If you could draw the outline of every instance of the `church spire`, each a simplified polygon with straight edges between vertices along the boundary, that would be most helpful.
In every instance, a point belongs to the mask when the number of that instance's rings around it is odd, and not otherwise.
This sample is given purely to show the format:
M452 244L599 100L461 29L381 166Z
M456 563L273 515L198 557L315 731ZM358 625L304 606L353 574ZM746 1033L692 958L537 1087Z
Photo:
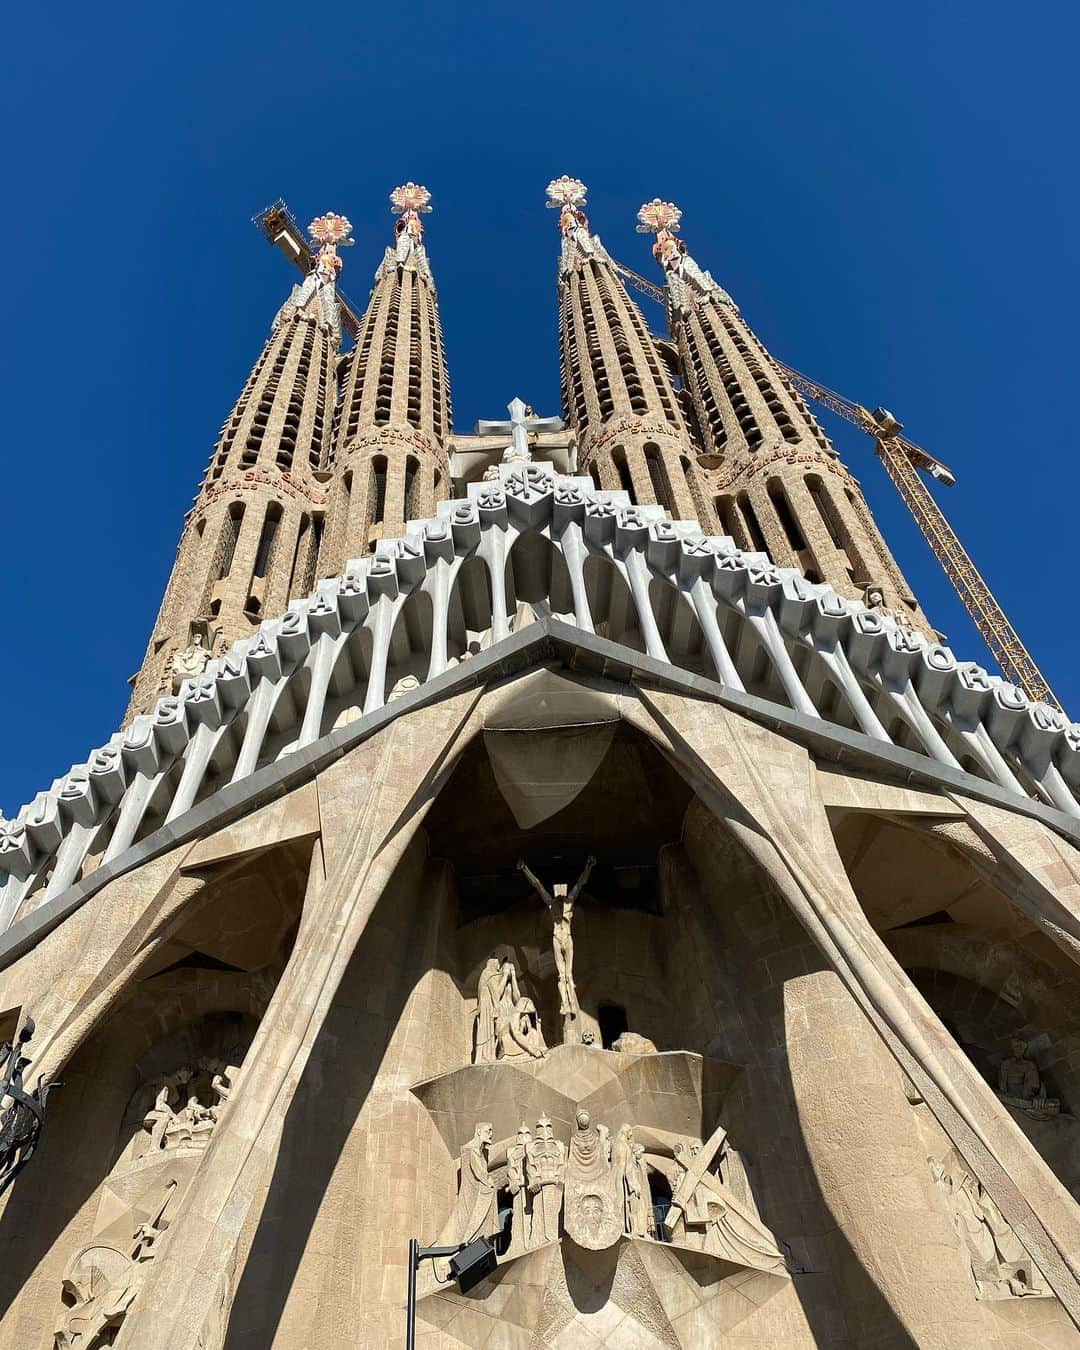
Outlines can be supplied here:
M339 248L352 246L355 241L350 237L351 224L347 217L330 211L312 221L308 228L311 239L320 245L315 253L311 271L301 284L294 287L289 300L279 313L275 326L291 308L302 311L313 309L321 321L333 329L340 344L340 309L336 294L336 282L344 264L338 253Z
M393 262L402 266L411 265L423 273L429 285L434 289L434 283L423 242L424 226L420 216L431 212L431 195L427 188L410 181L395 188L390 195L391 211L399 217L395 225L396 246L393 252ZM387 249L387 262L391 261L391 250Z
M142 667L135 677L129 716L141 712L237 640L251 633L264 618L280 613L294 596L308 593L315 580L325 498L321 482L329 455L340 338L340 313L335 283L342 266L338 250L352 243L348 218L329 211L311 223L310 234L319 247L311 270L277 312L265 344L222 430L180 540L177 557Z
M776 564L798 568L811 580L828 582L840 593L892 611L902 622L933 631L878 529L857 480L849 473L811 412L742 317L730 295L694 259L678 235L682 213L675 204L655 198L638 210L638 230L655 235L652 253L665 274L670 327L706 454L698 464L723 529L744 548L766 550Z
M391 209L396 216L394 244L386 249L352 350L343 371L335 441L332 525L321 569L325 574L340 568L347 558L369 551L379 538L401 535L407 520L432 514L436 501L448 495L450 485L448 448L451 432L450 390L435 285L424 242L423 215L432 211L429 189L411 181L396 187L390 195Z
M694 462L696 454L669 362L671 354L656 341L629 295L600 239L591 232L584 211L587 190L581 181L564 175L547 185L548 206L558 210L562 245L558 280L563 401L566 417L577 437L579 470L590 473L600 487L627 491L634 502L662 504L675 518L698 518L704 526L711 524L711 512L696 487Z

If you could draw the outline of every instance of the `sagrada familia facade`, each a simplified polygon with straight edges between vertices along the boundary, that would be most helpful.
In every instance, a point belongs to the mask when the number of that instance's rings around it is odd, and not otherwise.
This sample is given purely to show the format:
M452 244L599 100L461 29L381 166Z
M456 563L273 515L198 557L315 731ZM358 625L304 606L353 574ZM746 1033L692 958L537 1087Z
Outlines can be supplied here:
M639 1347L1061 1349L1080 1343L1080 726L944 645L887 547L854 477L730 297L684 246L670 202L641 207L667 297L667 336L654 335L585 214L585 186L565 177L547 188L562 238L557 278L563 417L541 417L515 397L506 420L456 434L435 282L423 235L429 192L410 182L390 196L398 221L362 314L343 306L336 283L351 224L332 212L313 222L313 266L284 303L212 452L121 728L0 829L0 1350L328 1350L404 1345L411 1311L418 1346L635 1350Z

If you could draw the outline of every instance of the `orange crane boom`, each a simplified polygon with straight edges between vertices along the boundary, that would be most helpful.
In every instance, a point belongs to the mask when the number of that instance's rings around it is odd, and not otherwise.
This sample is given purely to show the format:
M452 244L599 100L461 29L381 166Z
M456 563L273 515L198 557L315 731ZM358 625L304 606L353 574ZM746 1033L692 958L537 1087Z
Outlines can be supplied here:
M874 438L878 457L941 565L1005 677L1019 686L1029 697L1060 710L1062 706L920 475L919 469L950 487L956 482L952 471L940 460L901 434L904 426L883 407L871 411L773 358L782 375L805 397L825 407ZM666 290L616 261L615 270L637 290L665 305L667 299Z

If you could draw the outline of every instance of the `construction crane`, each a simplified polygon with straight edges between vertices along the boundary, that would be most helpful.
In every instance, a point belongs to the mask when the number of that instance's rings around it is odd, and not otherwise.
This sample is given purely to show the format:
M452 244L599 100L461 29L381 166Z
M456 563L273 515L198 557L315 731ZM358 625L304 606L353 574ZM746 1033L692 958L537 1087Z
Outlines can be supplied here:
M901 497L941 565L1003 674L1032 698L1061 711L1061 705L922 478L919 470L947 486L955 485L955 476L946 464L901 434L904 426L887 409L879 407L871 411L773 358L781 373L801 395L831 411L874 438L877 454ZM663 304L667 299L665 290L620 263L613 263L615 270L637 290Z
M253 223L270 243L279 249L305 276L313 269L315 255L307 238L283 199L279 199L252 217ZM343 293L339 285L335 289L341 317L342 326L354 339L359 331L360 321L356 309Z

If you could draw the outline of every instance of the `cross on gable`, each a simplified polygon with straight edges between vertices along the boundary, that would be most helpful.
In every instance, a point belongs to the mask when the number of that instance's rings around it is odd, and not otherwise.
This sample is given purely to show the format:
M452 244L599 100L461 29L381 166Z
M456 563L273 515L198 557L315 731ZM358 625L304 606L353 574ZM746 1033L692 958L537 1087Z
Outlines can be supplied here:
M559 417L539 417L519 398L515 398L508 406L509 420L481 420L476 423L476 435L481 436L511 436L511 443L504 455L504 459L512 461L527 461L530 457L528 437L530 433L562 430L565 422Z

